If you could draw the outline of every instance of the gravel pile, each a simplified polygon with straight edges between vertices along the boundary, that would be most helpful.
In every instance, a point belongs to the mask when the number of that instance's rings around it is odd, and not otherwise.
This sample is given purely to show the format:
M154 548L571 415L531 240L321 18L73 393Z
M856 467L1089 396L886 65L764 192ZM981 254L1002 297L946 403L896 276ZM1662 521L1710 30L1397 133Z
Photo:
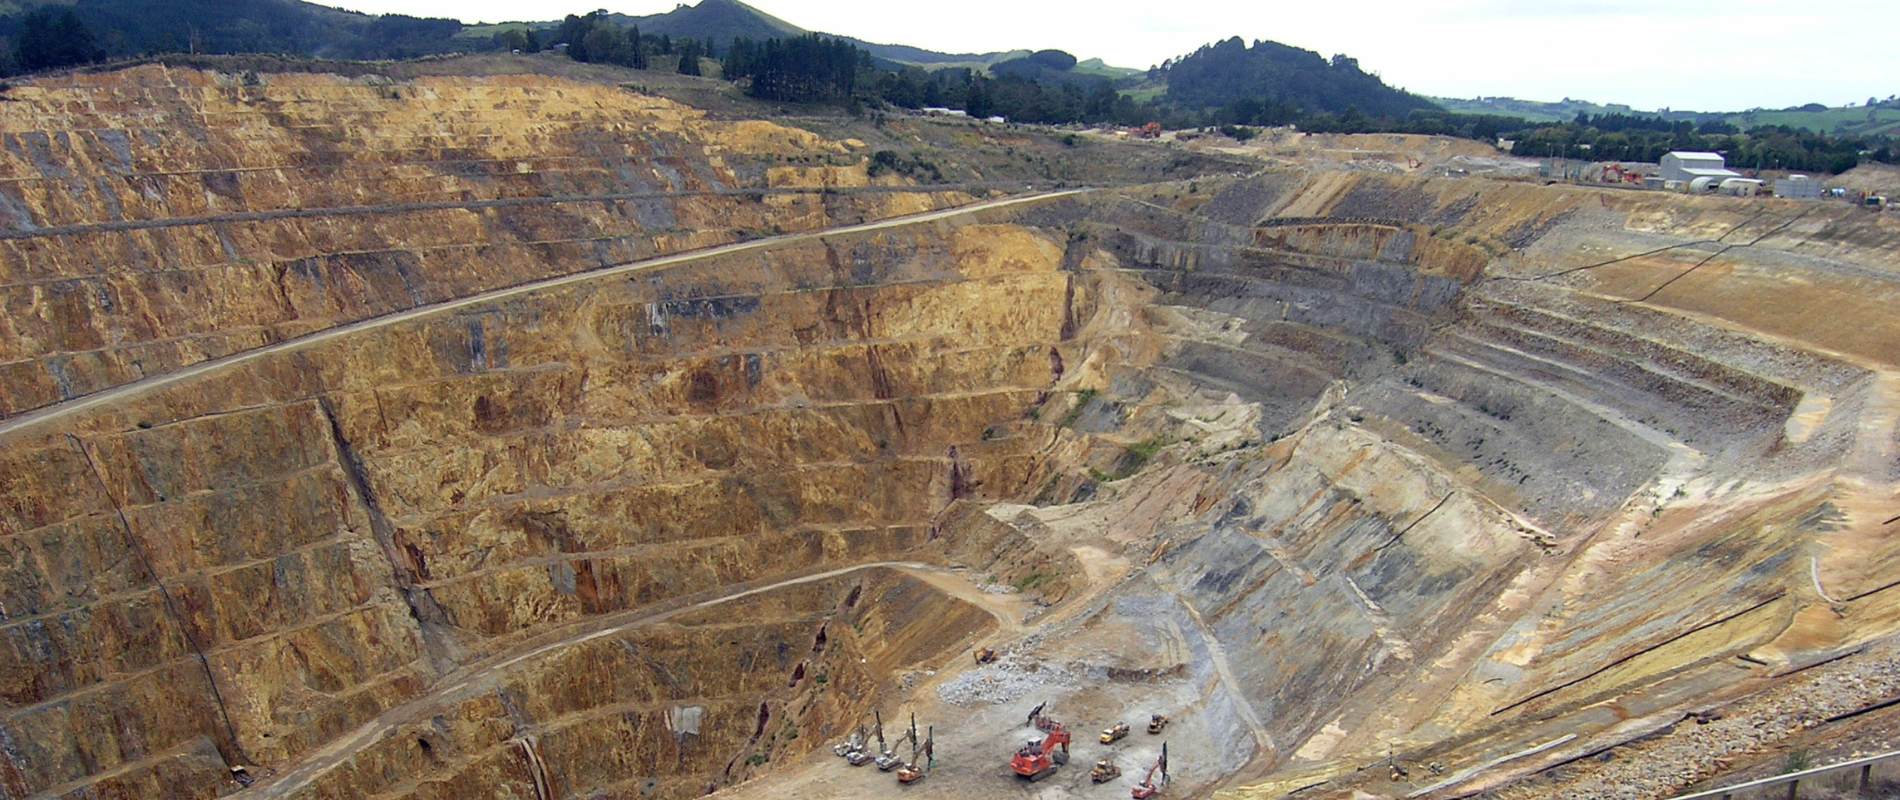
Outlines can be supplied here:
M1049 663L1018 653L1009 653L999 657L997 661L962 674L938 687L938 695L944 702L957 706L988 705L1020 702L1027 697L1033 697L1052 689L1071 689L1079 687L1081 682L1077 674L1068 666Z

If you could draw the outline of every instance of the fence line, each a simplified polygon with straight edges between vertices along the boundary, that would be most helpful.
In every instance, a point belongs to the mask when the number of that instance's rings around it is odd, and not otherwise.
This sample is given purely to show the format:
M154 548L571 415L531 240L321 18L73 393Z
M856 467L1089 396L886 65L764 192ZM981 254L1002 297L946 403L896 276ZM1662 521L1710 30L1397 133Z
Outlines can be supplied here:
M1790 797L1794 797L1801 780L1858 767L1860 771L1858 790L1864 793L1868 786L1873 766L1884 761L1900 759L1900 750L1885 753L1826 766L1813 768L1720 788L1678 796L1671 800L1730 800L1735 792L1786 785L1790 787Z

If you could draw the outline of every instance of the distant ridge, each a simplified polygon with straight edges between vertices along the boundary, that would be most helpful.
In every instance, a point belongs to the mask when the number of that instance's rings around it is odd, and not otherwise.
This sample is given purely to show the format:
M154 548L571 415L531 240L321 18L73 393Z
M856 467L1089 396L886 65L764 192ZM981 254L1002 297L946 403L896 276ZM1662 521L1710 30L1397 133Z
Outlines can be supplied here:
M721 47L735 38L763 39L792 37L814 32L773 16L737 0L701 0L697 5L682 5L669 12L642 16L610 14L608 18L618 25L637 25L645 34L711 39ZM895 63L930 67L954 65L980 67L1028 54L1026 50L983 53L944 53L907 45L875 43L852 37L820 32L825 36L847 41L881 59Z

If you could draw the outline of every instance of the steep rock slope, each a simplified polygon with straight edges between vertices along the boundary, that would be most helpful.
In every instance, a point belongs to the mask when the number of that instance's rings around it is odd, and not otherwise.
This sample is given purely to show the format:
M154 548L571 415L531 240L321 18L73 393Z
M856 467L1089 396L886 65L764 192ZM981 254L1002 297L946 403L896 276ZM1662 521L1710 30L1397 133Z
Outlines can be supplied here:
M334 325L529 280L743 239L915 212L968 199L960 194L903 192L904 178L868 179L863 153L804 131L758 121L714 122L695 109L616 87L539 77L389 79L288 73L236 74L152 66L108 73L45 79L10 88L0 108L0 308L0 414L8 415Z
M1894 633L1888 509L1895 498L1894 329L1873 307L1894 291L1892 222L1839 207L1694 201L1681 198L1340 174L1274 173L1216 189L1180 187L1075 216L1100 252L1089 260L1140 278L1159 292L1136 326L1161 337L1161 350L1105 365L1087 416L1120 418L1132 439L1182 441L1181 456L1222 488L1195 484L1198 497L1225 496L1208 514L1162 526L1148 574L1161 597L1182 603L1231 657L1238 691L1271 736L1249 769L1275 778L1241 796L1362 789L1386 796L1465 791L1671 725L1691 709L1778 685L1778 677ZM1215 407L1248 406L1266 445L1253 452L1208 445ZM1413 767L1404 781L1365 768L1397 754Z
M692 796L775 773L906 687L897 672L937 669L976 636L1011 630L1022 653L1078 642L1113 652L1099 674L1221 751L1180 761L1181 792L1456 795L1485 789L1658 730L1726 701L1806 688L1789 676L1856 667L1860 646L1900 631L1900 594L1892 590L1900 383L1891 324L1893 222L1840 207L1292 170L1049 199L587 279L313 341L0 432L0 786L11 796L212 796L240 792L228 768L244 765L265 779L247 797ZM849 159L768 166L723 156L704 186L864 182ZM960 563L1055 607L1056 623L1034 634L928 564ZM766 197L759 224L822 225L891 209L866 198ZM117 236L75 198L120 196L66 183L32 197L33 226L54 220ZM656 121L640 145L684 147L667 126L833 147L776 126ZM419 261L417 286L440 287L430 299L496 284L461 277L485 261ZM553 249L514 280L598 266L594 250ZM675 211L743 218L748 200L676 195ZM304 331L429 298L336 306ZM1714 755L1639 790L1644 797L1723 769ZM572 93L646 103L618 91L528 81L543 102ZM44 250L14 251L5 266L22 274L66 264ZM37 312L15 316L16 343L64 329ZM221 228L197 211L138 233ZM543 219L520 227L525 238L561 235L575 219ZM130 314L72 307L88 325L125 325ZM469 96L504 90L514 79L444 83ZM220 306L175 305L164 319L219 318ZM1834 693L1816 707L1858 707L1884 698ZM354 226L333 212L270 223Z
M279 764L420 693L440 674L562 623L721 590L734 584L892 556L927 539L932 511L957 497L1012 492L1036 472L1028 441L991 430L1035 405L1057 369L1070 281L1059 271L1062 248L1043 234L1007 226L934 227L774 249L758 256L685 266L660 277L592 285L323 344L192 384L165 388L57 434L34 434L7 447L8 543L18 560L7 585L12 666L10 790L33 793L101 778L158 782L213 742L228 756Z

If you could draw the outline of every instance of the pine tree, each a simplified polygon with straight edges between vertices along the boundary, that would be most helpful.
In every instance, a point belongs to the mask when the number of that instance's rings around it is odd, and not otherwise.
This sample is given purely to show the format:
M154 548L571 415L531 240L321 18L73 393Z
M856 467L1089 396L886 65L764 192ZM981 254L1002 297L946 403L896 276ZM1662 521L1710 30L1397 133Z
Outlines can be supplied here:
M71 9L64 7L41 7L28 14L23 20L16 48L16 60L22 70L32 71L70 66L91 62L100 56L91 33Z

